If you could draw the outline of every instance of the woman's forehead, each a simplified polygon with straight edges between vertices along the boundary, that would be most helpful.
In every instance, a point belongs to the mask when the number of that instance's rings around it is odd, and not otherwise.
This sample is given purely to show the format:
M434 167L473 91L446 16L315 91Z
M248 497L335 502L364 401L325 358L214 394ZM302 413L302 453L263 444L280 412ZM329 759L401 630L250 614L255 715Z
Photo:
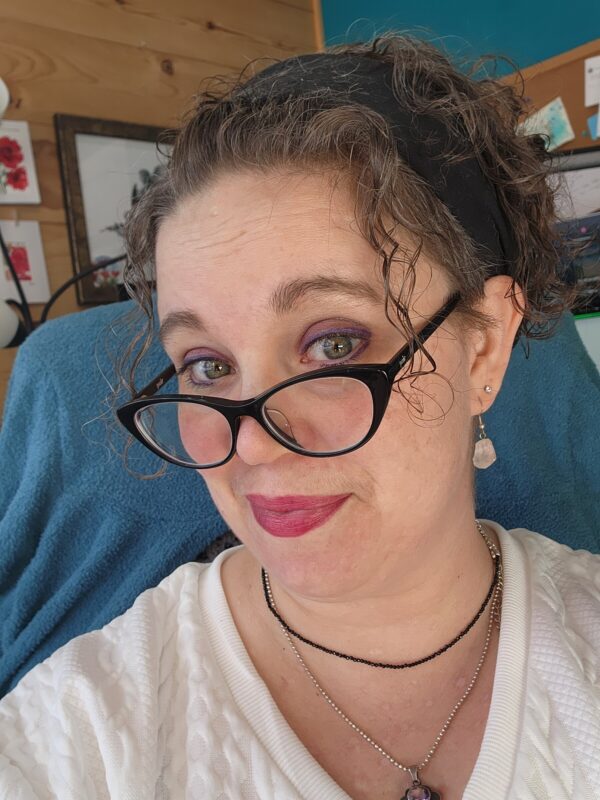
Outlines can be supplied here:
M222 177L203 192L182 201L173 214L162 223L157 239L156 257L159 316L185 304L210 306L212 300L222 310L225 304L233 310L242 300L248 313L267 310L268 301L282 284L312 280L320 281L325 277L370 285L383 303L384 295L380 257L359 230L354 213L354 198L348 183L332 180L329 175L261 174L248 173ZM421 257L416 284L431 285L432 271ZM392 287L403 279L400 265L392 278Z
M157 239L156 260L159 291L175 281L206 283L207 279L239 286L250 280L256 286L276 282L283 277L305 277L318 267L350 275L362 274L375 280L377 255L359 231L354 218L352 196L343 186L331 187L329 181L319 176L289 177L236 176L221 179L203 193L185 199L171 216L162 223Z
M226 257L264 245L284 252L298 245L319 247L344 244L369 251L369 246L357 229L350 191L343 185L331 186L331 182L323 176L243 175L224 176L201 193L185 198L160 227L157 246L157 260L169 264L168 257L173 248L194 250L197 254L210 253L211 258Z

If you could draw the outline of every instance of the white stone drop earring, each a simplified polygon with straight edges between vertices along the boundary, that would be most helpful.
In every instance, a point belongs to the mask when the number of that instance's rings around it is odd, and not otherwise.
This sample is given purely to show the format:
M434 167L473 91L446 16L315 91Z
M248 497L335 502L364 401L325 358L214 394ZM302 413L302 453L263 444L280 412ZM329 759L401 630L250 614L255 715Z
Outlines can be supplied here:
M476 468L481 469L486 469L492 465L497 459L495 449L491 440L487 437L481 413L478 416L478 426L479 428L477 441L475 443L473 458L473 463ZM489 394L492 390L492 386L486 385L483 390Z

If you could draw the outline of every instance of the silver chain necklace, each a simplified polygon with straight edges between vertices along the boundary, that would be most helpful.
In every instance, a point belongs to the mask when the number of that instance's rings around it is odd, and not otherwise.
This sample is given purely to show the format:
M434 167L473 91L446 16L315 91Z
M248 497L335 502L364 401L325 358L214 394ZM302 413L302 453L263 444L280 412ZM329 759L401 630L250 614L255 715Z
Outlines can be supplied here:
M493 559L499 559L499 579L493 595L484 647L482 653L467 689L453 708L424 759L418 765L406 766L397 761L344 713L321 686L306 664L285 627L278 623L292 650L306 673L321 695L346 723L395 767L410 774L412 783L405 791L402 800L441 800L441 795L430 787L422 784L419 773L430 761L459 709L464 703L474 687L485 660L491 639L494 622L500 625L500 606L503 584L503 574L501 553L486 534L478 520L476 520L476 525L488 548ZM271 592L270 599L276 609L274 599Z

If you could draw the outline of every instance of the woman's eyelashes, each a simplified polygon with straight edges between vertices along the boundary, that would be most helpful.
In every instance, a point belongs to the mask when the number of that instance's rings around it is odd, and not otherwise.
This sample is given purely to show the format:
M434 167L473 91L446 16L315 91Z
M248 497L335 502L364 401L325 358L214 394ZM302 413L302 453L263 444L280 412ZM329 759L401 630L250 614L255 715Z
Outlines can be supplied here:
M368 346L370 335L367 330L347 329L335 329L324 332L320 331L318 335L314 335L301 345L301 363L305 364L311 361L320 362L319 367L328 362L345 363L358 357Z
M225 361L212 357L201 357L191 360L185 361L181 368L176 372L179 376L183 377L184 381L188 386L195 387L208 387L213 385L220 379L225 377L231 373L232 369Z
M300 364L314 368L321 368L334 364L346 364L358 358L368 346L371 334L365 329L332 329L304 339L300 346ZM189 387L211 387L235 374L236 370L224 359L211 355L187 356L177 373Z

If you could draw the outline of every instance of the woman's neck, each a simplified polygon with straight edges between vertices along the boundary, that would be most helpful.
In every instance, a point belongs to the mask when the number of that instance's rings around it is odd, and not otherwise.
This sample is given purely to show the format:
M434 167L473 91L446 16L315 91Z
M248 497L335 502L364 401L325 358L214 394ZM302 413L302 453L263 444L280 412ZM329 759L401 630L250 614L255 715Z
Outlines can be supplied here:
M307 598L287 590L272 574L269 578L277 610L290 626L307 638L329 648L361 658L389 663L399 663L419 659L437 650L455 637L477 613L490 587L494 572L494 563L485 541L472 521L455 532L449 531L431 536L410 551L399 552L395 560L387 557L370 579L369 584L357 587L346 597ZM260 564L254 563L256 589L259 583ZM260 585L260 606L267 609ZM487 531L489 538L494 541L493 531Z
M471 518L470 522L446 528L422 538L413 551L399 553L397 559L386 558L367 585L356 587L351 597L307 598L286 590L272 573L269 578L277 610L289 625L308 639L331 649L360 658L387 663L406 663L425 657L441 648L461 632L477 613L490 588L494 572L494 564L487 546ZM268 609L264 596L259 564L248 549L239 550L235 565L231 557L224 562L223 581L229 601L237 596L252 609L255 623L263 628L262 635L270 638L274 646L282 644L282 633L279 625ZM310 648L314 664L353 664ZM498 546L495 534L489 527L486 532L490 540ZM482 635L474 632L469 639L478 641Z
M415 584L408 581L394 593L353 600L350 604L309 602L291 595L279 586L273 590L278 607L289 624L312 640L349 654L383 662L403 662L428 655L454 637L476 613L489 589L493 574L492 560L486 544L476 530L457 550L455 560L427 558L423 606L414 600ZM490 605L468 635L442 655L414 669L388 670L344 660L295 642L312 672L347 715L404 763L419 763L432 745L458 699L465 693L484 650L490 614ZM317 760L351 796L362 796L348 776L352 770L371 786L379 786L373 775L397 791L400 779L387 762L345 725L314 688L265 603L260 578L260 566L245 547L224 561L222 572L223 585L238 630L253 663L287 721ZM468 702L455 719L425 777L451 797L461 796L481 743L492 692L499 635L494 625L484 666ZM495 532L485 528L490 541L499 546ZM378 791L374 796L392 796L391 792ZM458 789L449 781L461 779ZM432 582L437 592L426 591ZM328 748L331 741L336 742L330 754Z

